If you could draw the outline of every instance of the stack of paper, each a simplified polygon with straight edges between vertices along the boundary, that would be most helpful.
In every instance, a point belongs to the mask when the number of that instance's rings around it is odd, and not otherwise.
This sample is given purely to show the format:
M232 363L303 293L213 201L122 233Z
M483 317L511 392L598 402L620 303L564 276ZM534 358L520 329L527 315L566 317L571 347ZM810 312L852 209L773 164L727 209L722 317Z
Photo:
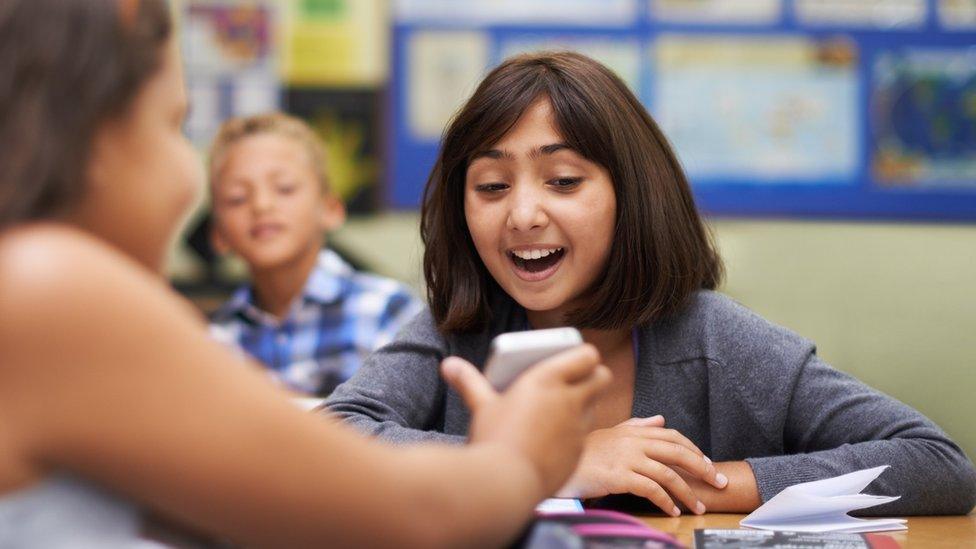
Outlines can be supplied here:
M887 465L854 472L829 479L799 484L786 488L741 521L740 526L769 530L804 532L838 532L853 533L901 530L907 529L905 519L889 518L868 520L851 517L848 512L871 507L897 500L900 496L887 497L859 493L886 469Z

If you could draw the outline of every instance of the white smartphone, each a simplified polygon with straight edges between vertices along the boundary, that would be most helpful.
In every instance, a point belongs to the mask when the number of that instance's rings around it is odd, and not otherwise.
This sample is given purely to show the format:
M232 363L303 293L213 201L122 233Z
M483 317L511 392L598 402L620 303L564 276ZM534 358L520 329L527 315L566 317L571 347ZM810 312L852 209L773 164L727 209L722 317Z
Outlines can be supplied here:
M504 390L521 373L529 367L544 359L563 351L582 344L583 340L579 331L573 327L504 333L495 337L491 343L484 373L489 382L498 390Z

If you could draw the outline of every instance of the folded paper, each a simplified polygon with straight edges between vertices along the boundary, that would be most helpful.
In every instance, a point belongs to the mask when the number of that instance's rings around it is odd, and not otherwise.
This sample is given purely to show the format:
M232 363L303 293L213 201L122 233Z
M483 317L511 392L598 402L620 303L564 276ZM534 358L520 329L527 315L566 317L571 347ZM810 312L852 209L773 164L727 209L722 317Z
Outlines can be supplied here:
M739 525L758 529L817 533L832 532L854 533L901 530L907 529L906 520L897 518L863 519L848 516L849 512L896 501L900 496L878 496L860 493L888 467L888 465L858 471L833 478L793 485L785 489L743 519Z

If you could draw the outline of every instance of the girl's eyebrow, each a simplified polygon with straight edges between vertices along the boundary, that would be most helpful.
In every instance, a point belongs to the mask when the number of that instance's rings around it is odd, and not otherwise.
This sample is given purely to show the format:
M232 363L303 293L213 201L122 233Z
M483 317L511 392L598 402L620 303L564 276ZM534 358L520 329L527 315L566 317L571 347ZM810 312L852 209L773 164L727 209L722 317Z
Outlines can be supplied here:
M504 159L509 160L514 160L514 156L511 152L498 149L487 149L474 154L469 162L473 162L481 158L486 158L496 160Z
M563 142L560 142L541 146L529 153L529 158L534 159L544 155L551 155L562 150L569 150L575 152L574 148ZM480 158L487 158L497 160L503 159L510 160L514 160L515 156L511 151L496 149L489 149L475 154L471 159L472 162Z
M561 142L546 145L539 147L537 150L530 152L529 157L534 159L543 155L551 155L562 150L576 151L566 143Z

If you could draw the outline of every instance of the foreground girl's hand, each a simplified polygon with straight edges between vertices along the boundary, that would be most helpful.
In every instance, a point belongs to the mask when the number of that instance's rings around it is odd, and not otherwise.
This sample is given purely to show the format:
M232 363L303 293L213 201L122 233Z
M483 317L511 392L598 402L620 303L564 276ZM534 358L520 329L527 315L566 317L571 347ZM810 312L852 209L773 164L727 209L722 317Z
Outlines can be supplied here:
M468 439L473 443L499 444L527 461L535 471L544 495L551 495L561 486L573 471L590 427L590 412L596 396L608 386L611 376L609 370L600 363L600 355L592 345L582 345L540 362L521 375L506 392L499 394L474 366L460 358L450 357L442 362L442 373L449 384L460 393L473 413Z
M706 508L681 474L687 474L719 489L724 488L729 482L692 442L675 430L664 428L664 420L660 415L649 418L634 418L610 428L593 431L587 438L585 448L579 466L566 486L560 491L560 495L568 497L591 498L613 494L630 493L646 498L666 513L675 516L681 514L673 498L684 504L686 508L697 514L705 513Z

